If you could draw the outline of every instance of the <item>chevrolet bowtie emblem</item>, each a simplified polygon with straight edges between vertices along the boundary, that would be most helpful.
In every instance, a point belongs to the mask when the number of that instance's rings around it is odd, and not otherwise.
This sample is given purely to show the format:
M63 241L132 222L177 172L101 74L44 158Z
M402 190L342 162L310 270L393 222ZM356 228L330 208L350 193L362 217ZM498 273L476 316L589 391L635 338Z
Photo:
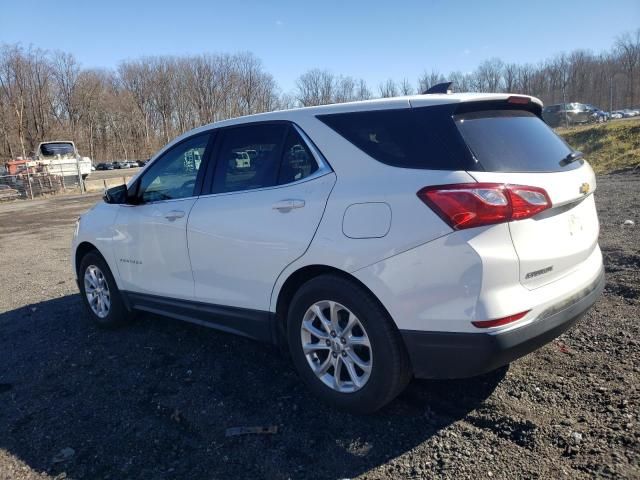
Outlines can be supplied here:
M581 194L585 194L585 195L589 192L590 188L590 187L589 183L584 182L586 183L582 183L579 190Z

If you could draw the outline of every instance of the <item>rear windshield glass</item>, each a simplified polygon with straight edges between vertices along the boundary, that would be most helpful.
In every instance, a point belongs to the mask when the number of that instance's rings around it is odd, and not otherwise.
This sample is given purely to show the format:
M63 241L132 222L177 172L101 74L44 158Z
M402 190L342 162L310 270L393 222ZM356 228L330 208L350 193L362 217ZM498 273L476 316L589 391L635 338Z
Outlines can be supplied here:
M72 143L59 142L54 143L42 144L40 148L42 156L52 156L59 155L63 156L68 155L74 155L74 149Z
M442 170L474 170L478 169L458 133L452 119L453 105L413 108L344 113L325 115L317 117L323 122L360 149L378 161L396 167Z
M462 115L455 116L455 122L466 143L476 159L486 171L513 172L545 172L567 170L579 167L583 162L579 161L566 164L562 161L573 150L532 112L517 110L493 110L467 113Z

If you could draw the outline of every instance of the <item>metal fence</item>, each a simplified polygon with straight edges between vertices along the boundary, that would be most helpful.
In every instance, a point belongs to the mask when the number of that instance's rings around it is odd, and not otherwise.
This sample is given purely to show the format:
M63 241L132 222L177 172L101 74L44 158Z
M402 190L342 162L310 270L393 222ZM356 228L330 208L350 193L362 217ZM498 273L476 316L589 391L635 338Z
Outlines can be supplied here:
M84 192L84 183L78 170L67 164L38 165L33 162L29 162L15 168L16 172L2 175L0 173L0 201L23 199L32 199L43 196L67 192Z
M83 187L78 176L69 176L52 174L48 172L25 172L13 175L4 175L0 176L0 201L4 201L20 199L33 199L44 195L48 195L74 191L79 193L83 191Z

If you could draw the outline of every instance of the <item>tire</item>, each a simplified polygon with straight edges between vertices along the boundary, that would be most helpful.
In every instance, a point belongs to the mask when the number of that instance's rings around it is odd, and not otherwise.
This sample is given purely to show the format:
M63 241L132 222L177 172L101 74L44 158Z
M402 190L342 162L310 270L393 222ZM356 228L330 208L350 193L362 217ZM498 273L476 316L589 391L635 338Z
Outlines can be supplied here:
M107 264L101 255L95 249L84 255L81 260L78 272L78 282L81 295L84 304L91 318L96 325L100 327L109 329L119 327L128 323L133 319L134 315L130 312L126 308L113 276ZM102 289L101 293L106 290L109 301L109 307L104 315L99 315L100 309L96 310L90 303L87 289L91 289L91 283L96 283L95 279L92 280L84 278L90 269L99 280L97 285Z
M296 370L313 393L327 403L339 409L353 413L371 413L381 408L392 400L406 387L412 376L409 358L399 332L386 311L371 294L355 282L336 275L329 274L317 277L304 284L293 297L287 316L287 335L290 352ZM324 320L331 320L330 311L335 308L339 326L334 329L333 324L325 323L325 330L320 330L317 325L323 325L321 318L312 312L322 311ZM325 370L326 362L340 362L338 386L335 379L336 367L335 363L321 376L315 373L311 365L320 372ZM349 330L348 325L352 319L350 312L355 318L353 327ZM303 344L311 345L313 350L304 351ZM307 328L315 329L318 336L313 336ZM353 371L358 381L349 381L353 376ZM360 369L361 363L368 371ZM354 361L354 353L359 361ZM331 334L338 332L332 339Z

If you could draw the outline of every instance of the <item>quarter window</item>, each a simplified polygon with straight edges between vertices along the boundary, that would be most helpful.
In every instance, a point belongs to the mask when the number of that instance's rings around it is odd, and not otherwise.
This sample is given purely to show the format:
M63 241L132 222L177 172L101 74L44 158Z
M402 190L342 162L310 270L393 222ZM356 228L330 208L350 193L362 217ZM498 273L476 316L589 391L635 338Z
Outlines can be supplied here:
M306 145L294 128L290 128L283 151L282 159L278 179L278 184L285 184L301 180L318 170L318 164Z
M150 166L141 179L139 194L144 203L165 200L170 200L190 197L194 195L196 178L204 158L204 154L210 134L206 133L191 138L175 146L165 153Z

